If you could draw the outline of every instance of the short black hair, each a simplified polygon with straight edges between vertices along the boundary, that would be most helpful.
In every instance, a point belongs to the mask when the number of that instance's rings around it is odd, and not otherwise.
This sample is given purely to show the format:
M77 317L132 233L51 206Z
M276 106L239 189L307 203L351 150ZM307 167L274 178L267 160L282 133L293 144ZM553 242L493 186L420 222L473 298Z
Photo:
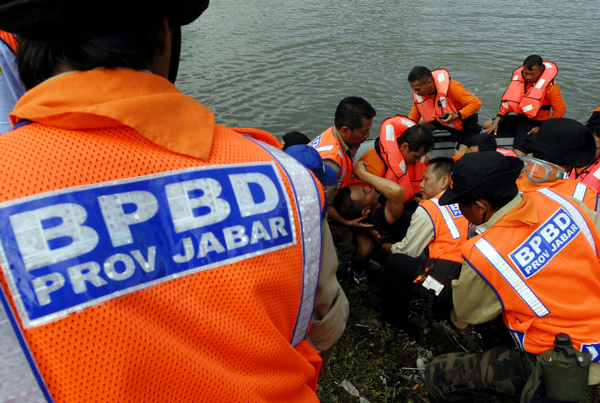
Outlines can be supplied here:
M516 183L515 183L508 186L500 193L496 191L497 194L489 195L483 195L479 197L475 198L471 198L467 197L459 200L459 203L469 204L476 200L480 199L484 199L489 202L492 208L498 210L506 205L518 195L519 191L518 187Z
M437 157L427 161L426 165L429 166L434 165L433 170L435 174L437 179L438 179L444 176L451 176L455 161L451 158L447 157Z
M425 79L428 79L432 77L432 75L431 71L427 68L423 66L415 66L410 72L408 76L408 81L411 82L419 82Z
M338 104L335 114L335 119L334 121L336 129L340 129L346 126L352 130L353 130L363 127L363 119L373 119L376 115L376 111L366 100L361 97L356 97L354 96L345 98Z
M131 26L103 33L70 32L66 30L59 30L55 33L50 32L43 39L37 38L30 38L24 35L19 35L19 44L16 57L20 78L25 86L29 89L48 79L60 73L64 67L78 71L84 71L100 68L114 69L119 68L127 68L135 70L144 70L149 68L152 64L159 41L153 33L161 25L158 17L149 21L132 21Z
M402 133L402 135L397 138L397 142L399 149L403 142L408 144L409 151L418 152L424 148L425 152L429 152L435 146L435 139L430 129L424 125L416 125L409 128Z
M540 56L536 55L529 55L524 61L522 66L526 67L531 70L532 69L536 66L542 68L544 67L543 63L543 59Z
M346 220L352 220L361 217L362 215L363 206L359 202L352 199L351 195L351 191L350 187L346 186L347 187L340 188L335 196L332 206L333 206L340 216Z
M497 143L494 135L483 133L479 133L471 138L471 140L467 142L467 147L471 147L478 146L480 152L483 151L497 151Z

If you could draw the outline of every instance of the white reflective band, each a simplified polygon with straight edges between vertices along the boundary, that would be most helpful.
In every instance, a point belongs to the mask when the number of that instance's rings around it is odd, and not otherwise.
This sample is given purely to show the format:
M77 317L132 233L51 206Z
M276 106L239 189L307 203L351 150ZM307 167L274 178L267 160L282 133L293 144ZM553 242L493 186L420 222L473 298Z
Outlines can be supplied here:
M585 236L593 250L596 254L596 247L594 239L590 229L585 219L581 213L569 202L551 190L547 188L541 188L536 191L540 193L560 204L571 216L575 222L579 227Z
M533 107L530 103L529 105L525 106L522 108L523 112L527 112L533 109Z
M461 237L460 231L458 229L454 220L449 212L445 206L440 206L437 198L430 199L437 207L441 213L448 228L453 238L453 239L457 239Z
M502 104L504 108L508 108L508 106L507 102L505 102Z
M513 78L513 80L519 80L519 75L515 75Z
M547 315L550 313L548 310L533 292L526 283L491 244L485 239L485 238L481 238L475 245L475 246L509 284L517 294L539 318Z
M294 331L291 342L294 347L301 343L305 338L312 319L321 263L321 241L322 235L320 201L316 183L306 168L296 160L276 148L262 143L258 143L274 156L287 172L296 198L301 226L303 253L303 285L302 298Z
M409 127L411 127L415 125L415 123L413 121L407 120L401 118L401 122L405 125Z
M574 198L583 202L587 191L587 187L583 184L578 182L576 185L573 195Z
M395 133L393 125L386 125L386 140L389 141L394 141L395 139Z
M550 68L550 69L554 68L552 64L547 62L545 62L543 63L546 68Z
M437 76L438 82L440 83L444 81L445 79L444 74L442 73L438 73Z
M443 107L445 108L446 106L446 98L444 97L440 97L440 99L439 99L442 106Z
M596 169L596 170L593 174L593 176L597 178L598 179L600 179L600 169Z
M418 103L422 103L423 101L423 99L420 95L416 95L416 100L417 98Z
M320 152L325 151L329 151L333 149L333 145L328 145L326 146L321 146L316 148L316 150Z
M17 326L15 316L9 306L3 291L0 288L0 337L2 347L0 351L0 402L11 401L27 403L53 401L32 357L21 331Z
M545 84L546 80L542 78L541 77L535 87L538 89L543 88L541 87Z
M399 167L404 175L405 173L406 175L406 168L407 170L406 164L404 160L402 160L399 165Z
M422 156L424 157L421 157L420 162L425 163L426 159L426 156Z

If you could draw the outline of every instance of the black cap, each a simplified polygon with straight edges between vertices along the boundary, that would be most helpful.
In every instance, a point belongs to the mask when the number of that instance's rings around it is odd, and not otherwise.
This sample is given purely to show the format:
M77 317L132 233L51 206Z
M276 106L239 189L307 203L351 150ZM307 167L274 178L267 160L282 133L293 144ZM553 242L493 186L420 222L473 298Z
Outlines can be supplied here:
M579 168L589 165L594 161L596 152L596 146L594 135L582 124L574 120L566 118L555 118L546 120L541 124L538 132L527 136L522 141L523 148L529 153L539 152L548 158L550 162L560 165L568 165Z
M282 138L282 147L284 151L289 147L295 145L306 145L311 141L306 135L302 133L297 131L292 131L294 132L289 132L285 134Z
M181 26L188 24L197 19L208 6L210 0L106 0L98 1L66 0L0 0L0 29L17 34L22 34L30 36L49 35L56 29L76 31L83 30L101 32L138 21L155 17L170 16L172 24Z
M518 157L507 157L495 151L484 151L482 152L466 154L455 163L452 175L452 186L447 188L439 200L440 205L454 204L463 201L471 201L480 198L493 197L502 195L516 186L516 181L522 171L524 164Z

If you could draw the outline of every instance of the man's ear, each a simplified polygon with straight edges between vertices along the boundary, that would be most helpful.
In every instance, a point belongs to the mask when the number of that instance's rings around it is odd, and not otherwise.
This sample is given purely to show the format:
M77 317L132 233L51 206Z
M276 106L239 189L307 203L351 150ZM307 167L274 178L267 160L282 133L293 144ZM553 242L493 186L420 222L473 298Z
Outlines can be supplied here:
M371 209L367 207L366 207L364 208L363 208L362 212L361 212L363 216L368 215L371 211Z
M475 201L477 208L477 212L484 215L489 211L490 207L490 205L488 201L483 199L479 199Z
M344 139L351 131L351 130L348 126L344 126L340 129L337 130Z
M441 189L443 190L447 189L450 184L450 176L446 175L442 177Z

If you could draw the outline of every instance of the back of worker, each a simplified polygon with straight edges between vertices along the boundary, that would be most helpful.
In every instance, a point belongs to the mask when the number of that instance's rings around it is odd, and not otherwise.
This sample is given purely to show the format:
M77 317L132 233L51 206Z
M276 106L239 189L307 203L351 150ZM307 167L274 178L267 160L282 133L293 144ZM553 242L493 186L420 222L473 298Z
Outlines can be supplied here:
M11 322L1 321L3 336L11 325L27 359L43 396L58 402L157 402L174 401L237 402L316 402L316 383L321 359L305 338L313 313L321 253L321 207L323 195L315 179L297 162L276 149L277 140L262 131L244 130L265 143L258 143L227 127L215 125L212 113L157 74L126 69L77 71L36 84L20 101L11 115L17 129L0 137L0 184L1 266L0 313L6 313ZM9 394L33 400L19 373L12 371L3 380ZM15 358L14 350L2 349L1 368Z

